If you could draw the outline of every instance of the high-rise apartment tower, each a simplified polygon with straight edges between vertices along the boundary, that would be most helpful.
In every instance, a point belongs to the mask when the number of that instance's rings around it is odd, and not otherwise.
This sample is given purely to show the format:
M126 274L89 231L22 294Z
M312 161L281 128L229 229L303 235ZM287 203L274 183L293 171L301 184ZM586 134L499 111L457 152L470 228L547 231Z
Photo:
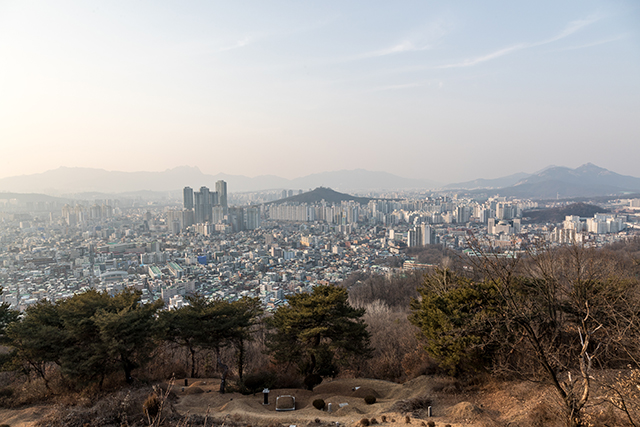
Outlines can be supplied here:
M184 209L193 209L194 207L194 202L193 189L190 187L185 187L183 191L183 199Z
M216 191L218 194L218 204L224 208L226 214L226 212L228 207L227 194L227 184L224 180L220 180L216 182Z

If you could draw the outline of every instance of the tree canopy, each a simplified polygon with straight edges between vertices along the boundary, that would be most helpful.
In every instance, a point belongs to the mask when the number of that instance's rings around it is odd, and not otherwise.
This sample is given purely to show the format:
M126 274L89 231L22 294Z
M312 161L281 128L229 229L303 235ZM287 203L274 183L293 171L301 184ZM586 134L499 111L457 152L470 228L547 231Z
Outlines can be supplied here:
M254 298L245 298L232 302L217 299L211 300L199 295L187 297L188 304L176 310L164 311L160 313L160 320L163 338L188 349L190 356L192 378L197 376L195 358L197 353L203 349L214 350L218 355L221 348L231 345L236 349L236 363L241 380L243 375L245 342L251 338L251 329L262 312L259 300Z
M287 297L288 304L278 308L272 317L266 320L270 331L267 336L267 347L274 360L281 363L291 363L297 365L300 372L305 375L318 374L324 376L334 376L338 371L340 362L344 362L351 357L369 357L371 353L370 338L366 325L362 319L366 310L353 308L348 302L348 293L346 289L327 285L320 285L315 287L311 293L298 294Z
M96 382L101 383L107 374L121 370L127 382L132 382L131 371L147 362L155 345L155 313L163 305L162 300L152 304L140 303L141 292L126 290L112 296L107 293L91 290L54 303L44 300L28 308L21 319L7 326L7 334L17 362L34 371L47 382L47 365L53 363L59 366L62 374L81 385Z
M556 389L565 407L570 425L580 425L582 412L589 396L594 361L603 367L621 368L638 359L638 343L627 331L635 328L638 318L640 284L636 279L626 276L619 260L604 253L577 246L570 246L553 250L542 246L533 248L522 257L501 257L473 245L475 257L471 258L473 277L464 277L440 268L428 274L419 290L420 297L412 302L410 321L420 328L427 340L426 350L452 373L473 369L488 369L494 372L511 373L547 381Z

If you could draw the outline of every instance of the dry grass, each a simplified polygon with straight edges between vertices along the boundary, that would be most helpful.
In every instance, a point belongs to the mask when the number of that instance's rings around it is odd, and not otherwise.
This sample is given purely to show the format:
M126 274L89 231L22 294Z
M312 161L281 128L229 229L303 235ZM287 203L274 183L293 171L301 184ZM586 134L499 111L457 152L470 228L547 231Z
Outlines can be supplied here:
M524 427L547 426L561 426L562 420L555 403L553 391L543 385L534 386L530 383L493 381L476 391L477 385L473 385L470 392L463 382L455 386L446 379L435 377L422 377L401 385L377 380L349 379L331 381L318 387L315 395L300 389L299 410L289 413L276 413L263 406L260 397L216 393L217 385L208 379L201 385L208 390L203 394L189 395L178 388L175 396L167 386L131 388L102 395L93 399L76 394L65 397L57 397L57 406L48 406L37 423L24 425L60 427L152 426L183 427L189 426L260 427L278 423L285 425L295 424L301 427L325 427L340 422L340 427L355 427L362 418L367 418L370 424L394 427L402 425L428 426L427 409L431 405L438 426L444 426L447 420L457 427L463 424L473 426L519 425ZM589 408L588 422L593 426L626 426L621 413L603 403ZM313 399L321 397L338 402L348 401L349 405L330 414L321 413L312 406ZM365 405L361 398L352 397L354 385L377 391L380 396L376 405ZM13 413L0 411L0 420L6 420ZM452 395L445 394L444 389L456 390ZM436 394L434 388L441 389Z
M122 390L108 395L100 399L90 406L58 404L52 412L37 423L37 426L48 427L64 427L106 426L127 424L132 425L143 425L145 421L143 410L143 403L152 390L148 388L133 390Z
M424 395L421 396L395 402L390 409L391 412L396 412L404 414L413 414L417 418L422 418L422 412L427 410L432 403L432 399L428 396Z

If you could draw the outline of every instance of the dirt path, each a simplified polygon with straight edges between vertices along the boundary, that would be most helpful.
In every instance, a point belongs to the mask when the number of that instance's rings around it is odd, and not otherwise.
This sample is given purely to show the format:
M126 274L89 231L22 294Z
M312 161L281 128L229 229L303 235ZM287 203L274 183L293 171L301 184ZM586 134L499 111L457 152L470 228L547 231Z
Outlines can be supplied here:
M35 423L41 419L52 410L52 406L36 405L35 406L25 407L18 409L0 409L0 424L7 424L13 427L31 427L35 425Z

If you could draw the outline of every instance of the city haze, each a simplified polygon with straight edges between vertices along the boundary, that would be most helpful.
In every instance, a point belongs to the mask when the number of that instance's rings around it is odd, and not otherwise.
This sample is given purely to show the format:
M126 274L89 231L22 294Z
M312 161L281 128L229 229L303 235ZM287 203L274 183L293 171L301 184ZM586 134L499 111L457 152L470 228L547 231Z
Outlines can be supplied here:
M41 2L1 1L0 6L0 92L0 178L45 172L62 166L106 169L112 171L162 171L184 165L197 167L205 174L274 175L290 179L327 171L365 169L445 183L534 172L554 163L573 168L589 162L624 175L637 176L637 160L640 156L640 6L633 1L539 2L527 4L496 2L443 4L439 2L327 2L308 4L277 1L230 3L208 2Z

